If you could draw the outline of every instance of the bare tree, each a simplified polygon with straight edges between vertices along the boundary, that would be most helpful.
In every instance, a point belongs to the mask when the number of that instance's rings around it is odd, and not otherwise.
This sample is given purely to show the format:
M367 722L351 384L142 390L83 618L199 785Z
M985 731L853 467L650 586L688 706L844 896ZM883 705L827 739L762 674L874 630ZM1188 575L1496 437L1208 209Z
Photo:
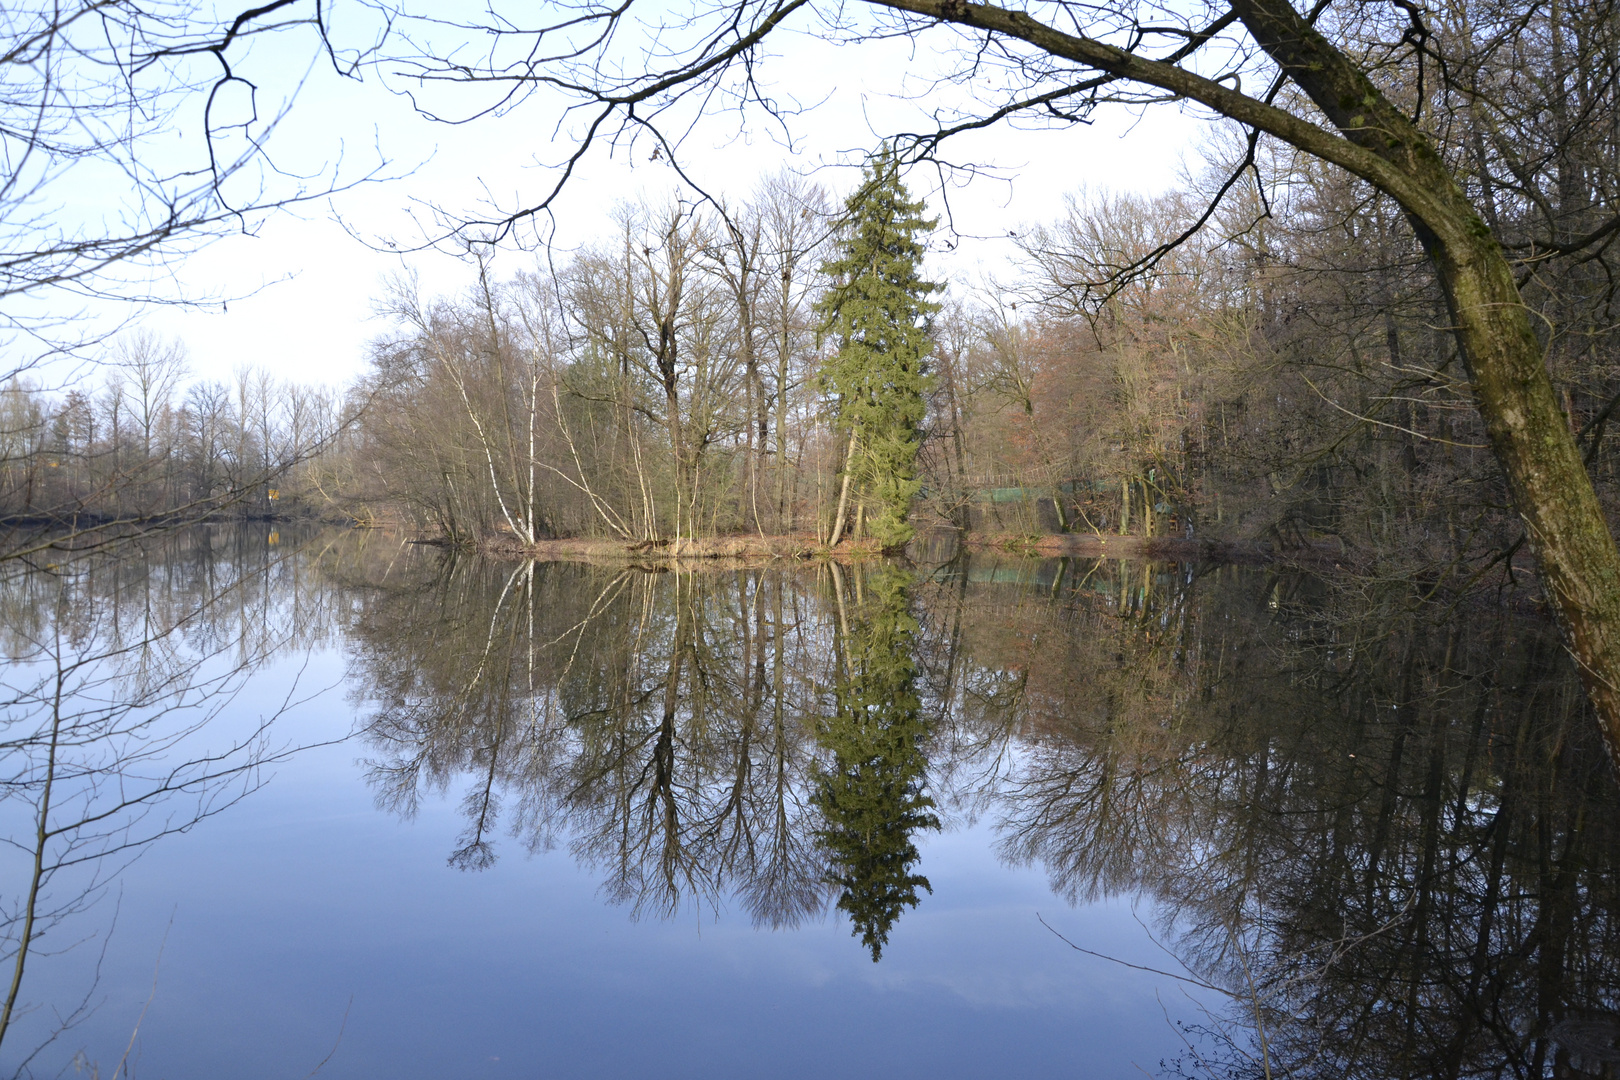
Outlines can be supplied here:
M152 460L154 447L154 432L161 422L161 413L170 403L190 368L184 343L176 339L166 341L148 331L137 331L123 337L116 343L111 361L127 380L127 391L134 423L140 430L142 462Z

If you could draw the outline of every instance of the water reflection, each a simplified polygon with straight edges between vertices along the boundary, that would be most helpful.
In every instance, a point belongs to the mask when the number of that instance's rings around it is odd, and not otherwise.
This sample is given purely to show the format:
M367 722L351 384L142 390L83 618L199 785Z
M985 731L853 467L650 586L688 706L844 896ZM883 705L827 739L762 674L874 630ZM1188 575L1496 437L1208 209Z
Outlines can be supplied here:
M1302 1076L1609 1076L1619 1067L1616 793L1581 694L1553 637L1536 620L1495 608L1439 614L1377 589L1336 590L1299 575L1111 563L965 562L935 569L811 566L668 573L584 566L459 563L424 556L363 580L350 644L361 661L374 784L384 804L407 815L425 793L458 787L467 829L450 861L470 869L491 864L505 836L532 850L562 843L600 874L605 896L638 914L665 915L688 903L742 906L760 926L791 926L834 903L876 960L901 916L929 887L916 839L946 818L988 816L1008 862L1040 865L1068 901L1121 893L1153 899L1163 941L1195 977L1230 995L1182 1064L1189 1073Z
M850 571L825 565L815 574L612 572L554 563L515 567L446 561L425 574L372 590L354 635L370 717L365 733L377 752L369 772L383 806L409 816L422 795L473 778L462 799L467 829L449 862L469 870L491 866L499 827L534 851L565 837L574 854L604 875L604 895L640 914L670 915L686 900L714 905L735 896L759 926L788 927L821 912L833 890L875 958L901 908L917 903L913 830L939 827L924 789L926 726L914 682L908 573L885 565Z
M17 559L0 566L0 917L0 1045L19 1076L95 1009L95 972L69 1001L37 1001L30 975L41 963L74 950L104 948L111 917L101 904L126 866L155 842L188 830L234 804L262 784L266 767L287 757L296 749L275 736L274 721L299 694L296 681L282 687L285 696L238 709L235 704L273 657L316 644L342 621L326 602L335 598L305 562L240 529L198 528L40 568Z
M866 585L852 613L845 597L843 569L829 565L838 612L835 707L815 731L824 758L814 769L814 801L824 821L814 834L829 863L828 879L841 890L837 903L877 962L893 925L905 908L918 905L917 887L931 890L927 877L912 872L920 857L912 835L918 829L939 829L940 821L930 810L936 802L924 792L928 765L925 749L928 733L915 683L914 642L917 626L909 608L910 573L896 566L878 566L870 574L857 570L854 579Z
M1230 1021L1211 1025L1189 1071L1257 1075L1405 1077L1612 1075L1617 1050L1616 796L1594 727L1555 640L1534 622L1491 610L1442 620L1373 594L1331 592L1315 582L1229 572L1126 591L1107 581L1099 597L1023 608L1018 648L1030 674L1015 709L1027 748L993 795L1006 858L1045 866L1058 893L1073 901L1108 893L1146 894L1158 901L1168 945L1193 972L1231 995ZM976 654L998 666L1012 664L1001 650Z
M606 895L639 913L670 914L686 899L714 903L734 893L759 924L787 926L822 909L826 866L815 844L810 777L821 698L835 680L831 625L821 609L827 598L780 575L654 574L560 565L499 566L443 562L430 575L404 576L368 594L354 632L371 718L366 733L376 752L370 775L384 805L409 815L422 795L474 777L462 799L468 827L451 863L475 869L495 860L494 838L501 827L531 851L565 839L577 857L600 869Z
M459 800L462 835L442 854L469 872L521 851L562 847L597 877L604 898L650 919L685 909L745 913L758 927L789 928L822 916L843 921L874 961L905 938L909 910L930 904L927 836L969 820L988 822L1006 863L1040 868L1064 901L1137 897L1180 973L1219 992L1180 1069L1191 1076L1611 1077L1620 1072L1620 801L1577 682L1548 626L1495 605L1440 612L1382 587L1341 588L1298 574L1121 563L976 559L937 566L793 564L684 570L452 560L375 535L275 544L230 529L176 534L151 550L0 576L0 644L6 651L0 938L14 1016L0 1019L7 1068L77 1020L79 999L39 1003L31 994L30 942L90 939L107 921L93 903L127 857L252 792L264 763L291 748L266 726L289 696L264 693L270 661L327 643L347 652L373 792L402 816L447 792ZM1062 913L1052 921L1081 945L1088 929Z

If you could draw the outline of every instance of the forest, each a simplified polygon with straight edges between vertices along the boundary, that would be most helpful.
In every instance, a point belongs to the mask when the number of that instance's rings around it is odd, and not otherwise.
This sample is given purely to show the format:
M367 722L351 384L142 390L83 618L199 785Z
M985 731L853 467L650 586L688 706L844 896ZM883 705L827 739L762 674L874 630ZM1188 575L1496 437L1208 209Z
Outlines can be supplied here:
M356 402L337 390L288 382L263 369L237 368L229 382L192 378L185 344L136 330L109 346L99 380L56 393L20 373L0 388L0 504L8 534L7 557L56 545L74 548L147 528L221 518L306 518L332 514L324 494L322 468L330 462L352 424Z
M1062 533L1260 543L1274 552L1319 552L1374 573L1460 587L1511 568L1524 534L1486 441L1432 268L1398 208L1363 183L1275 147L1245 166L1246 143L1230 131L1204 146L1211 165L1161 195L1076 191L1064 216L1020 235L1019 279L1004 285L926 282L931 219L883 149L843 197L789 173L761 179L745 201L711 204L678 195L622 206L596 243L567 260L506 273L480 257L462 294L430 297L401 277L376 301L391 325L374 343L368 375L342 393L280 384L264 372L239 371L231 384L187 381L182 343L136 334L110 347L99 389L48 395L18 377L5 388L0 497L10 520L140 519L186 511L391 523L465 547L519 547L552 537L601 537L648 545L739 534L901 546L919 528L951 528L994 537ZM1604 437L1619 400L1607 242L1572 258L1538 246L1543 235L1576 236L1604 220L1608 162L1620 150L1597 81L1553 102L1501 71L1517 129L1449 124L1450 152L1510 249L1526 251L1525 286L1562 405L1605 506L1615 509L1615 446ZM879 280L894 283L912 357L893 371L853 350L873 332L849 325L849 311L890 301L857 294L862 243L897 260ZM1545 61L1565 63L1572 41L1593 80L1614 47L1607 24L1581 26L1567 12L1545 26Z

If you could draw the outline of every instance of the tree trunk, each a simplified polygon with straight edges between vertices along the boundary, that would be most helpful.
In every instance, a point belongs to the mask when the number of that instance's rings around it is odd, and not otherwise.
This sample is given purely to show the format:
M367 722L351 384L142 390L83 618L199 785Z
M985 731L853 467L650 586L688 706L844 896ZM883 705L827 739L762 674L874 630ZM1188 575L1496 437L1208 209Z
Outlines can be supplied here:
M835 547L841 538L847 509L852 469L855 458L858 436L858 428L852 430L842 480L840 495L828 546Z
M1611 760L1620 762L1620 556L1542 360L1542 354L1509 267L1494 239L1486 235L1469 244L1446 243L1432 247L1464 357L1468 360L1478 404L1493 452L1500 463L1535 557L1544 589L1559 618L1569 647L1602 722Z

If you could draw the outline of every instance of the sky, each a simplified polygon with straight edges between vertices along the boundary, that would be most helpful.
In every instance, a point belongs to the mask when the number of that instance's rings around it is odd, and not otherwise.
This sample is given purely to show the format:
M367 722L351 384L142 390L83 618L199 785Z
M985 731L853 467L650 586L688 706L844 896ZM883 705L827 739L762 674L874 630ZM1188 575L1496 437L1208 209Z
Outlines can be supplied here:
M427 295L458 291L471 281L468 263L439 251L414 251L431 208L467 211L488 195L508 206L532 201L554 181L553 165L573 147L568 126L558 127L558 99L540 97L513 111L457 126L425 120L386 78L341 79L313 59L309 41L291 35L264 39L240 67L261 82L260 116L271 115L273 94L298 84L290 73L308 71L269 145L278 166L288 173L352 178L375 167L388 177L256 222L251 235L226 235L174 266L174 291L218 303L196 308L158 306L136 313L140 326L186 341L197 378L224 378L241 365L261 366L288 380L344 386L365 371L368 342L388 329L374 309L389 277L412 271ZM1163 190L1193 163L1208 123L1164 105L1137 116L1122 108L1099 112L1094 124L1062 130L1017 131L1002 127L963 138L946 149L953 158L989 167L973 179L958 174L943 191L934 170L915 171L907 181L949 220L935 243L933 276L971 286L1015 276L1009 234L1061 215L1065 197L1086 188L1147 192ZM689 176L712 193L743 197L760 178L784 168L807 172L840 195L855 180L858 157L891 131L927 129L923 110L936 102L904 81L929 61L904 40L836 46L805 32L779 37L762 74L769 88L808 106L788 122L792 146L759 117L723 111L700 118L683 144L679 160ZM675 172L644 143L591 156L557 203L554 258L603 235L616 202L662 196L680 186ZM508 247L496 259L497 273L512 273L542 258L537 250ZM466 97L439 100L465 109Z

